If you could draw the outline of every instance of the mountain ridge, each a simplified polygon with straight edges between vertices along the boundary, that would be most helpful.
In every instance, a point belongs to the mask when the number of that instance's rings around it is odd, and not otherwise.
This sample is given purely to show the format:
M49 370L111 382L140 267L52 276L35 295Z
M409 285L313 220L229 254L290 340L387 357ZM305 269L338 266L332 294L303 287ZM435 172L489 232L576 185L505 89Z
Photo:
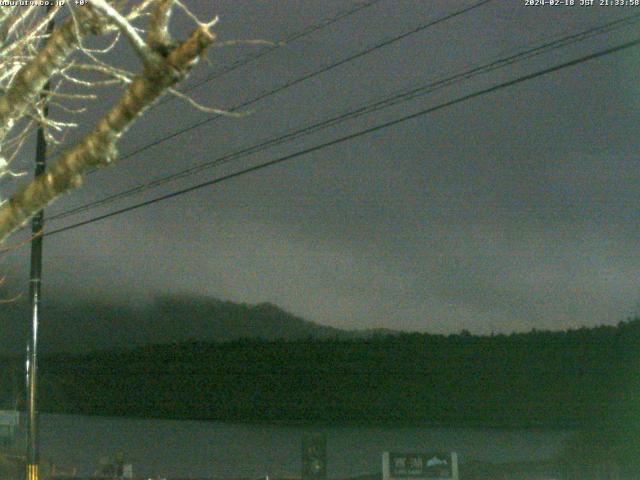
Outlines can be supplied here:
M40 327L40 345L42 353L80 353L98 350L133 348L145 345L198 341L222 343L245 338L269 340L328 339L366 338L377 335L397 334L401 332L386 329L347 330L319 324L291 313L270 302L263 302L255 304L238 303L213 297L190 295L158 295L149 303L142 305L111 304L96 302L66 303L62 301L47 301L43 306ZM16 355L23 353L27 335L29 305L17 302L0 308L0 334L5 340L0 346L0 354Z

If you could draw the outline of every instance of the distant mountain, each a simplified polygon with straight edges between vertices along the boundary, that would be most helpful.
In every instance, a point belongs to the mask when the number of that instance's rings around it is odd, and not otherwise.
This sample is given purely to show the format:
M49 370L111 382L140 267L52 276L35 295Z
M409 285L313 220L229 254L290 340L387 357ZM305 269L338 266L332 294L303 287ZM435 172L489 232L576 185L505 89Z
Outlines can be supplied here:
M293 315L270 303L262 303L255 305L241 304L209 298L179 297L160 297L156 302L157 321L162 323L163 337L172 341L177 337L184 337L188 331L188 340L224 342L241 338L257 338L269 340L315 338L325 338L339 336L346 332L339 329L320 325Z
M66 304L59 302L46 302L42 311L40 346L42 353L63 352L75 353L116 348L128 348L149 344L161 344L190 341L223 342L245 338L270 340L322 339L329 338L350 339L397 333L386 329L358 331L351 331L320 325L289 313L275 305L268 303L253 305L237 303L204 297L178 295L157 297L151 304L138 307L134 306L87 303ZM0 306L0 354L19 354L24 351L29 317L29 307L22 302Z

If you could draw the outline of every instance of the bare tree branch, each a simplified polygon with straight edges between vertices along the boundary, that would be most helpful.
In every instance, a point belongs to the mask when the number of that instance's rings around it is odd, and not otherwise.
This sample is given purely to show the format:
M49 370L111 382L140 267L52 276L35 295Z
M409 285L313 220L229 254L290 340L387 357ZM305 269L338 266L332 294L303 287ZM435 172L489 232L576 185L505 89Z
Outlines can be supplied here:
M139 35L134 27L130 24L128 20L104 0L92 0L92 6L96 9L112 22L117 25L121 32L125 35L144 64L158 62L158 56L149 48L144 40Z
M47 173L37 178L24 188L20 190L7 202L0 207L0 243L4 241L10 234L26 222L31 216L51 202L61 194L79 186L84 175L91 167L108 165L116 160L116 142L120 137L132 124L139 115L163 94L186 76L188 72L215 38L204 25L196 29L188 40L172 49L159 65L146 65L141 75L134 79L119 102L96 126L93 131L86 136L74 147L65 153ZM57 54L56 58L60 58L59 49L64 51L70 40L64 38L63 46L53 49L52 55ZM46 72L51 72L51 67L45 65ZM57 38L55 33L51 39Z
M34 59L20 69L15 78L0 100L0 144L16 121L20 119L29 105L35 102L41 90L54 73L62 68L67 57L78 45L78 39L74 22L70 19L62 26L55 30L42 49ZM93 14L91 9L85 8L80 8L81 21L78 30L79 35L84 35L91 32L98 33L105 23Z
M168 29L172 8L174 4L174 0L158 0L155 4L149 20L149 27L147 35L147 40L150 47L156 51L169 48L172 42L172 40Z
M0 244L32 216L62 194L80 185L84 176L90 169L110 165L116 161L118 140L145 110L165 93L173 94L196 108L211 113L230 114L221 110L202 106L173 88L184 78L214 40L211 28L219 19L203 23L179 0L89 0L85 6L74 6L68 1L69 18L52 30L47 27L60 9L24 9L10 8L0 9L0 178L21 175L10 162L17 161L20 150L35 125L41 126L50 147L58 145L62 152L57 161L46 173L26 183L8 199L0 198ZM80 127L87 102L97 99L98 88L111 86L123 90L122 96L102 119L76 144L70 147L60 145L71 128ZM113 63L115 57L110 54L123 36L142 61L141 72L134 74ZM196 29L185 42L177 42L172 39L169 27L172 12L177 6L196 24ZM114 33L115 37L95 40L86 40L91 35L98 37ZM46 116L47 104L55 107L53 117ZM137 21L143 17L148 17L146 29Z

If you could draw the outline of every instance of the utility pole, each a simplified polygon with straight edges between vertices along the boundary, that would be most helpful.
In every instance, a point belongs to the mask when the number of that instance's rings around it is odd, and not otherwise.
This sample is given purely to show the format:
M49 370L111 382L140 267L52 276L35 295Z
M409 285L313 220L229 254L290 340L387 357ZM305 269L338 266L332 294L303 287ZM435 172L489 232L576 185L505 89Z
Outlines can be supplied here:
M27 417L26 421L27 431L26 460L26 480L38 480L38 469L39 461L38 438L37 381L37 360L38 328L41 303L42 258L44 218L44 211L40 210L33 218L32 223L31 254L29 291L31 306L31 326L27 349L26 375L27 387ZM45 173L46 165L47 143L42 122L37 128L35 167L35 178ZM48 103L47 96L51 84L47 82L40 97L43 104L42 113L45 120L48 116ZM52 18L47 25L47 35L53 33L54 23ZM51 12L54 2L50 2L47 6L47 15Z

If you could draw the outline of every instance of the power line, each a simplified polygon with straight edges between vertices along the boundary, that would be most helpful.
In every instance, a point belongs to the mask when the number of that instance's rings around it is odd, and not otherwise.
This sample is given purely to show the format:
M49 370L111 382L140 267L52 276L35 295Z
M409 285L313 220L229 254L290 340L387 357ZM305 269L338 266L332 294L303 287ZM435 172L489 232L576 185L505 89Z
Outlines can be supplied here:
M232 107L226 110L232 112L244 108L296 85L341 66L408 37L480 7L494 0L482 0L474 4L438 18L427 23L369 47L352 55L297 78ZM183 134L189 131L216 120L224 115L215 115L177 131L169 135L160 138L134 150L120 157L119 161L123 161L159 144ZM93 170L88 173L92 173L98 170Z
M632 41L594 53L554 66L481 90L415 113L408 115L326 142L266 162L177 191L80 222L53 230L43 235L48 236L70 230L108 218L185 194L205 187L210 186L290 160L317 151L381 130L400 124L475 98L561 70L573 66L631 48L640 45L640 38Z
M267 47L254 54L237 60L219 71L213 73L193 84L182 89L182 93L187 93L199 87L204 84L222 77L231 72L279 49L301 38L308 36L337 22L347 17L379 3L384 0L371 0L365 3L357 3L352 7L338 13L332 17L326 18L317 23L308 25L301 30L288 36L283 40L273 45ZM164 97L158 102L152 105L149 110L153 109L170 101L175 99L176 97L170 95ZM139 152L133 152L121 158L121 160L130 156L134 155ZM233 109L243 108L240 106ZM94 169L89 173L94 173Z
M189 92L199 87L204 84L217 79L235 70L269 54L301 38L314 33L335 23L349 16L381 2L383 0L372 0L365 3L357 3L354 7L339 13L332 17L324 19L316 24L310 25L295 33L290 35L280 42L271 46L265 48L254 54L235 61L225 68L208 76L193 84L182 89L182 92ZM153 107L164 104L175 97L166 96Z
M278 145L335 125L345 121L411 100L417 97L474 77L512 64L586 39L607 32L636 23L640 20L640 13L588 29L581 32L562 37L552 41L511 55L434 82L397 94L323 121L308 126L282 136L277 136L265 141L222 156L217 158L146 183L60 213L51 217L50 220L58 220L151 189L209 168L230 162L267 149L273 146Z

